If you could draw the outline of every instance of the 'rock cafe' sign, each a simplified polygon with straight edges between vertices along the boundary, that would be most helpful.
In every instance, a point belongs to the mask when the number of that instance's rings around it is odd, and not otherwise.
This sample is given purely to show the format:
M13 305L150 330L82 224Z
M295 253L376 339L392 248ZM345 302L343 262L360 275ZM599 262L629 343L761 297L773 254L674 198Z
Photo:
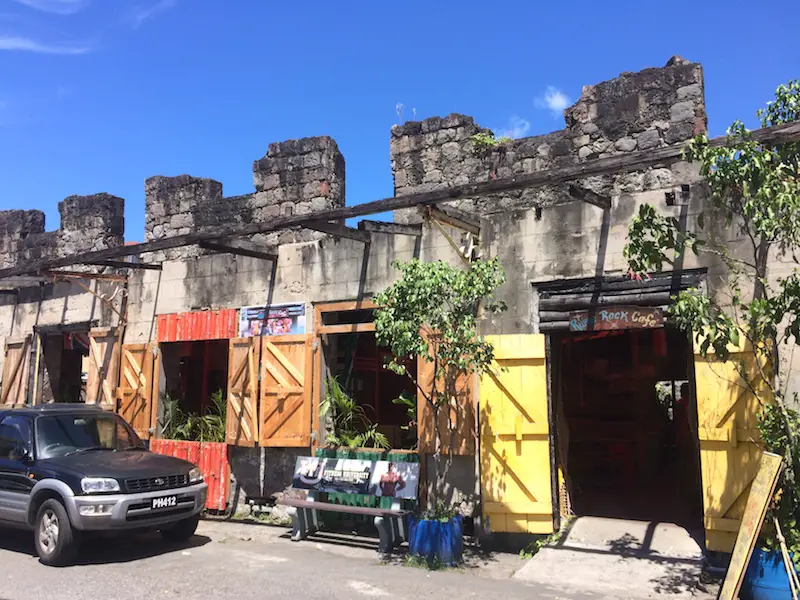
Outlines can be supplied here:
M585 310L570 313L569 327L571 331L593 331L642 328L654 328L662 326L664 321L662 309L658 308L622 306L618 307L597 308L592 311Z

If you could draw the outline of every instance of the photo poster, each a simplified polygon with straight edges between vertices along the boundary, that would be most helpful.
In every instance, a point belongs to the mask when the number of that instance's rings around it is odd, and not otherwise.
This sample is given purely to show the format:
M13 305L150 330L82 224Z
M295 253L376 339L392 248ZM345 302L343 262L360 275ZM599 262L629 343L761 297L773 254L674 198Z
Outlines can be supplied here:
M239 337L269 336L306 333L306 316L305 303L295 304L272 305L268 307L260 306L241 307L239 315Z
M346 493L390 497L401 499L416 499L419 481L419 463L395 463L388 461L376 461L349 459L306 457L298 457L293 478L292 487L311 491L335 493Z

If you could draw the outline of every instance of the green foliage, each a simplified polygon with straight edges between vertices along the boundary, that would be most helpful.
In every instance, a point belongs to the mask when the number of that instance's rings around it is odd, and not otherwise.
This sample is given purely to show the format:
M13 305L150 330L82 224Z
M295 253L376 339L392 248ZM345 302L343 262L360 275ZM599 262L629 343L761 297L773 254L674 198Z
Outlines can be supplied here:
M402 447L412 449L417 448L417 416L418 402L416 396L403 391L397 398L392 399L392 404L400 405L405 407L408 420L407 425L401 426L401 430L404 432L403 437Z
M796 464L800 453L800 444L797 440L800 436L800 416L795 410L785 409L788 416L788 428L785 416L777 404L767 404L761 412L757 426L766 450L784 456L792 456ZM778 500L772 508L766 522L771 524L772 516L777 517L783 531L789 551L793 553L795 562L800 563L800 507L800 491L796 485L783 485ZM770 549L778 549L779 545L774 531L768 525L762 534L764 545Z
M377 430L377 425L371 422L364 409L347 392L336 377L327 377L325 395L321 405L321 412L324 417L331 418L332 431L327 435L327 443L333 446L353 448L364 447L378 447L388 449L390 445L386 436Z
M460 514L460 509L458 505L451 505L440 501L436 503L420 513L420 518L431 521L435 520L443 522L448 522L452 519Z
M494 135L491 131L483 131L473 135L470 139L473 147L473 153L477 156L484 156L490 153L494 150L512 141L512 138L505 136L496 139Z
M494 355L493 347L477 333L480 308L492 314L505 310L505 303L494 299L494 291L505 281L505 274L497 259L475 261L466 269L457 268L441 261L421 262L416 259L405 263L393 263L401 274L401 278L376 296L375 324L378 343L390 348L393 359L386 367L412 380L432 410L436 443L436 474L437 488L443 488L449 462L442 468L440 461L444 443L451 444L465 411L457 403L457 381L461 375L486 373L490 370ZM407 368L411 358L429 363L434 375L429 382L419 382ZM443 432L439 424L440 411L446 407L447 431Z
M224 442L226 434L227 401L221 389L217 391L210 396L211 404L204 415L182 411L179 400L168 395L162 396L163 414L161 422L162 435L166 439L207 442Z

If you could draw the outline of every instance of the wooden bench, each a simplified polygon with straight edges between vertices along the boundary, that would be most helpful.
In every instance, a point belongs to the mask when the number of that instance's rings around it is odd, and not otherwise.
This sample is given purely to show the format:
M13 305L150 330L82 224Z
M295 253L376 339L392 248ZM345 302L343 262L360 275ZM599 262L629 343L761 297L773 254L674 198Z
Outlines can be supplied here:
M403 507L404 501L416 500L419 476L419 463L393 463L389 461L371 461L352 459L299 457L297 461L292 489L308 491L305 499L287 497L278 501L279 505L287 506L293 528L291 540L296 541L306 539L309 533L320 529L319 512L323 511L372 516L379 536L379 553L388 554L407 538L405 519L411 511ZM392 505L388 508L344 505L325 501L320 498L326 493L346 493L378 498L392 497Z

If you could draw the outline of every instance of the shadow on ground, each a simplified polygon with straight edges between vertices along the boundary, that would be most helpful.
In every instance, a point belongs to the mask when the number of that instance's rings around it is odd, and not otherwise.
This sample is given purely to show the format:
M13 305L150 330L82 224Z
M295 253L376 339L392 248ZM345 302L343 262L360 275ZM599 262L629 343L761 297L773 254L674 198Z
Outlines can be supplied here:
M208 536L196 535L184 543L167 543L156 531L146 533L126 533L110 536L92 535L81 540L81 546L77 557L71 566L77 566L124 563L192 549L203 546L212 541ZM0 549L37 557L31 531L1 530L0 535Z

